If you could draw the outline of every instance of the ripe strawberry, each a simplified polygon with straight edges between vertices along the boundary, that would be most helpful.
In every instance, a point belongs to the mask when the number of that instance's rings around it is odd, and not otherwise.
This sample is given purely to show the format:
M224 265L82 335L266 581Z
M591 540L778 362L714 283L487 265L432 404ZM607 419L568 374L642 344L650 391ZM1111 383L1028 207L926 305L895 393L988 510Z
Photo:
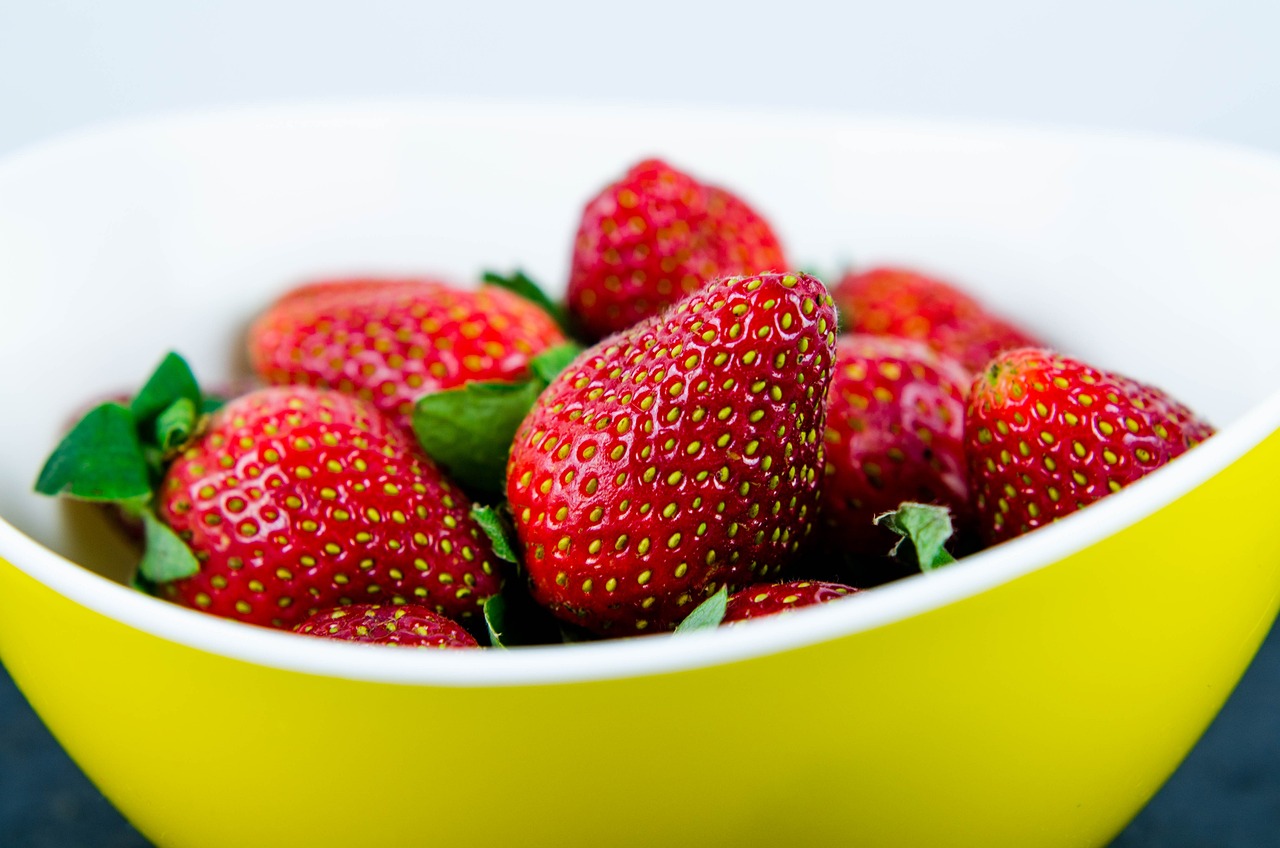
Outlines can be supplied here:
M728 598L723 624L789 612L794 609L826 602L857 593L859 589L844 584L818 581L794 581L780 584L756 584L734 594Z
M455 387L472 380L510 380L526 376L530 358L565 339L551 317L527 300L494 285L471 290L456 289L438 281L419 279L347 279L308 284L287 293L254 322L249 334L249 353L255 371L270 384L305 384L354 394L370 402L408 429L414 400L426 393Z
M1045 349L1018 349L998 356L973 384L967 413L966 430L972 483L982 530L990 544L1003 541L1045 524L1118 490L1190 449L1215 431L1181 404L1159 390Z
M826 397L833 359L835 313L823 283L805 275L774 275L717 280L668 311L602 342L580 355L541 396L518 432L508 465L507 492L535 598L559 617L599 633L625 634L671 629L721 584L737 587L778 572L810 530L816 504Z
M1041 344L1025 331L990 313L975 299L947 282L906 269L883 267L857 273L848 273L831 291L848 332L896 336L924 341L936 350L960 361L971 373L981 370L993 356L1004 350Z
M356 604L318 612L292 629L297 633L319 637L375 644L390 644L420 648L459 648L478 647L476 640L462 627L448 618L420 605L410 604L394 606L383 606L375 604Z
M778 241L767 222L741 200L724 190L706 185L659 160L646 160L635 165L621 180L607 187L586 205L576 238L568 291L568 306L582 334L594 340L624 329L660 311L714 278L785 269L787 264Z
M471 616L501 587L490 542L470 516L468 500L444 478L413 441L373 407L356 398L307 386L262 389L230 402L212 415L204 429L169 467L158 491L158 515L195 553L201 567L195 575L161 585L161 593L184 604L251 623L288 627L321 609L371 600L415 601L456 619Z
M845 334L837 339L835 372L829 396L825 438L825 475L822 494L821 541L828 552L884 555L892 536L875 524L875 517L909 501L945 505L959 516L967 516L969 495L963 428L969 373L958 363L921 343L892 337Z

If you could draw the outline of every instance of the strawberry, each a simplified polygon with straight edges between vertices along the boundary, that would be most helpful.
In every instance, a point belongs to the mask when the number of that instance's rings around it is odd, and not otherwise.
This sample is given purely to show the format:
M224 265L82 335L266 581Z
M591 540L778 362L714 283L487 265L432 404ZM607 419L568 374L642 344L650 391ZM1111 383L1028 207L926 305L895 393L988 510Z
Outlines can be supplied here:
M890 267L880 267L863 272L846 274L832 291L846 331L895 336L924 341L936 350L957 359L972 373L981 370L993 356L1003 350L1041 344L1025 331L990 313L975 299L948 282L913 271Z
M962 365L919 342L890 337L846 334L837 339L836 367L829 396L825 438L825 476L822 494L822 529L819 536L829 552L880 555L887 551L888 533L875 525L875 517L908 501L941 504L959 515L968 515L968 475L963 433L966 395L971 377Z
M777 584L755 584L728 597L723 623L728 624L787 612L800 607L815 605L851 595L861 591L854 587L839 583L803 580Z
M468 501L435 467L412 440L373 407L359 399L331 391L298 386L263 389L234 400L214 413L168 468L159 487L157 514L196 554L199 572L159 586L162 595L195 608L252 623L288 627L321 609L370 600L414 601L454 618L471 617L501 585L490 543L469 515Z
M478 647L476 640L462 627L448 618L420 605L411 604L392 606L383 606L375 604L356 604L319 612L294 627L294 632L319 637L375 644L389 644L420 648L459 648Z
M267 382L278 385L301 384L338 390L364 398L408 429L414 401L425 393L452 388L474 380L510 380L527 376L529 360L544 349L562 343L565 338L550 316L534 304L495 285L467 291L426 279L357 279L316 282L288 292L255 321L249 332L248 351L255 371Z
M599 633L622 635L671 629L720 585L743 586L781 570L812 526L817 500L826 396L833 362L835 312L823 283L807 275L772 275L719 279L672 308L594 346L576 358L540 397L519 428L508 465L507 492L534 597L562 619Z
M635 165L617 182L608 186L586 205L576 237L568 290L568 306L578 329L589 339L599 339L657 313L714 278L785 269L787 264L778 241L767 222L739 198L724 190L706 185L658 160L646 160Z
M1000 542L1050 522L1106 496L1172 460L1215 432L1212 427L1170 396L1156 389L1048 350L1030 348L1007 352L997 357L972 385L966 420L967 448L981 529L990 543Z

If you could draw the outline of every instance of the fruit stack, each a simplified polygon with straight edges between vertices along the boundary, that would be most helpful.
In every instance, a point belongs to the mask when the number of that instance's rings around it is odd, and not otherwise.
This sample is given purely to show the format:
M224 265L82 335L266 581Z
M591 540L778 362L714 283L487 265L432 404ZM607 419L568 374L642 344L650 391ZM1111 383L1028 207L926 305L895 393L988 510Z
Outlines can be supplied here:
M769 223L741 198L652 159L638 164L587 203L574 242L566 299L555 303L523 274L488 275L478 288L423 278L332 279L295 288L266 308L249 331L248 354L262 388L205 393L182 358L170 353L134 396L94 406L50 455L35 488L42 493L102 502L144 542L134 583L140 590L214 615L325 638L433 648L542 644L716 627L847 597L886 580L938 567L1046 524L1126 486L1210 436L1213 428L1157 389L1058 353L948 282L906 269L885 267L847 273L832 286L793 269Z

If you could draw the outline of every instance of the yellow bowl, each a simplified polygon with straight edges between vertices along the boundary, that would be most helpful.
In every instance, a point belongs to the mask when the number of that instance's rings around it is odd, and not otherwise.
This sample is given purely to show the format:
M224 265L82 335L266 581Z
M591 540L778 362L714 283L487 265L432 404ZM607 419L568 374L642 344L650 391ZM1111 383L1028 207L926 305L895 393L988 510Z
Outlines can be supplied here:
M1270 537L1280 465L1280 240L1280 161L1244 151L1165 140L795 116L410 104L243 111L120 125L59 141L0 163L0 386L7 401L0 476L0 657L42 718L95 783L154 842L173 846L394 844L464 846L883 845L1080 846L1105 844L1159 788L1219 709L1267 631L1280 598L1280 558ZM167 347L183 349L211 381L235 372L239 329L280 287L316 273L433 269L462 278L519 261L546 280L563 280L572 229L582 199L631 160L653 151L741 190L779 222L794 256L806 261L905 259L955 275L1066 348L1166 387L1217 422L1220 434L1161 471L1071 518L953 566L825 606L727 631L573 646L439 655L314 641L226 622L142 596L115 582L129 559L92 511L56 506L28 489L65 416L93 394L137 380Z

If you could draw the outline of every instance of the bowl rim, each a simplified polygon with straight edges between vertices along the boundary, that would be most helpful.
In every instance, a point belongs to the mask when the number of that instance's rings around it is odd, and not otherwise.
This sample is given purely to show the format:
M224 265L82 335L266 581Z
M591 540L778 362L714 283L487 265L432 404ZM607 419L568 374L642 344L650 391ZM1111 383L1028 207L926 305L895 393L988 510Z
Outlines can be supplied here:
M0 516L0 555L19 571L71 601L132 628L207 653L281 670L361 681L419 686L488 687L563 684L668 674L775 655L899 622L974 596L1065 559L1159 510L1219 473L1280 429L1280 393L1278 389L1196 448L1117 493L1045 527L973 555L945 569L912 576L829 603L724 628L672 636L663 634L587 643L476 651L415 651L304 638L209 615L147 596L99 575L46 548ZM518 102L414 100L220 108L114 121L68 133L0 157L0 182L43 160L100 144L118 134L153 134L192 124L373 117L405 120L417 115L465 121L534 113L548 120L600 120L602 116L690 121L702 125L758 125L763 115L773 120L803 119L842 131L950 134L1007 143L1023 139L1100 146L1155 144L1237 160L1242 157L1280 171L1280 157L1246 147L1142 133L1045 128L972 121L865 118L828 113L736 111L732 110Z

